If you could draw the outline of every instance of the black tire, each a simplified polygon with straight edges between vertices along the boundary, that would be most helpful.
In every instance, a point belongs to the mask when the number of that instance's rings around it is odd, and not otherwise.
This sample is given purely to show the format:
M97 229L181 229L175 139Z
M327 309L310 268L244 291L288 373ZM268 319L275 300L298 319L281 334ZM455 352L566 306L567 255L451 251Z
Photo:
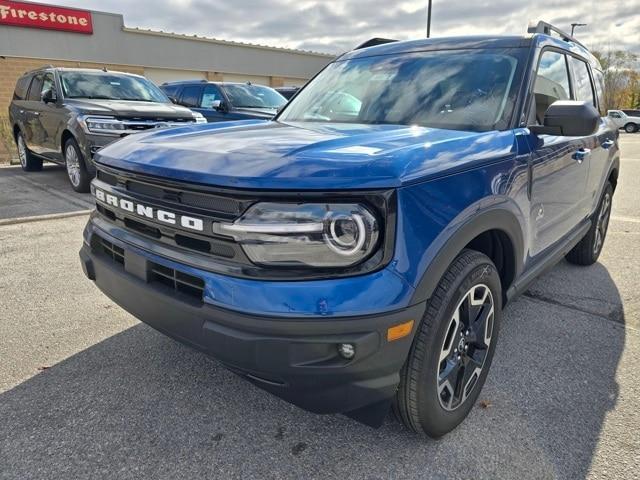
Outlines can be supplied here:
M611 211L613 192L613 188L610 182L607 182L595 213L594 213L591 227L581 240L565 257L569 262L573 264L586 266L591 265L597 261L602 250L606 237Z
M70 137L65 143L64 152L65 165L68 177L72 187L76 192L83 193L89 192L90 188L91 176L87 170L84 157L75 139Z
M634 124L636 123L629 123L624 126L624 128L625 132L630 133L635 133L638 129L638 125Z
M38 171L42 170L43 164L43 160L32 153L28 148L24 139L22 132L18 132L16 136L16 143L18 151L19 158L21 166L24 171Z
M462 422L473 406L485 382L495 350L502 314L502 291L500 278L492 261L484 254L471 250L464 250L453 262L443 276L429 302L424 316L419 326L407 360L401 371L401 378L394 404L394 413L409 429L436 438L448 433ZM478 293L482 297L487 290L480 306L472 306L468 295L473 295L476 302ZM447 386L447 372L452 372L452 378L459 379L454 387ZM480 330L484 332L483 339L479 340L475 332ZM484 331L480 321L483 317L485 321Z

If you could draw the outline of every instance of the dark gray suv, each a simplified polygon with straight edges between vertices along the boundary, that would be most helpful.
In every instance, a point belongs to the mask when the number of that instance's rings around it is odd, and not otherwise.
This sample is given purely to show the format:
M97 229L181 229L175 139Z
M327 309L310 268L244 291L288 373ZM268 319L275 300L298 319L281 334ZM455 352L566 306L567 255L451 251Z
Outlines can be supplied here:
M9 110L9 117L12 126L22 168L27 171L41 170L43 160L66 165L68 176L74 190L88 193L90 182L95 172L92 160L94 154L102 147L124 136L153 128L184 125L190 123L205 123L206 119L200 114L182 106L174 105L162 91L144 77L126 73L101 70L45 67L34 71L28 72L18 80Z

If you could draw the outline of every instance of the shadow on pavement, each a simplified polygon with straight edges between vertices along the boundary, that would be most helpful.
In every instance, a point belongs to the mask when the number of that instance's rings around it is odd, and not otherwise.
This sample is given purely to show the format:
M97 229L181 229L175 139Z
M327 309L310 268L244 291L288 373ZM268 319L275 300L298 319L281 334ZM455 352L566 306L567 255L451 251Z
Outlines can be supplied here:
M71 187L64 167L45 163L42 172L25 172L18 166L0 167L0 219L18 218L54 214L74 212L81 210L92 209L94 205L90 195L77 193Z
M584 478L589 469L605 415L615 406L618 392L615 374L625 341L624 314L620 309L616 321L555 304L534 294L520 298L507 309L492 371L480 398L488 407L476 406L463 426L439 441L424 439L407 432L391 418L378 431L358 424L342 416L317 416L300 410L260 390L224 369L218 362L172 341L140 323L47 369L0 396L0 478L8 478L298 478L496 478ZM597 263L588 272L606 292L616 292L608 301L622 303L606 268ZM532 291L541 291L563 271L542 277ZM575 268L563 263L559 270Z

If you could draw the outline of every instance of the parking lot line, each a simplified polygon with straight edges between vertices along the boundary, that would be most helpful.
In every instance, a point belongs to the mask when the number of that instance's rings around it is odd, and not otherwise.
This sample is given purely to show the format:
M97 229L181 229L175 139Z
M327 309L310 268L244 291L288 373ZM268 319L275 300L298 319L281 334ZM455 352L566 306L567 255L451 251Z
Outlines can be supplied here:
M80 210L78 211L34 216L22 217L11 218L5 219L0 219L0 226L12 225L15 224L40 221L69 218L84 215L88 215L92 210Z

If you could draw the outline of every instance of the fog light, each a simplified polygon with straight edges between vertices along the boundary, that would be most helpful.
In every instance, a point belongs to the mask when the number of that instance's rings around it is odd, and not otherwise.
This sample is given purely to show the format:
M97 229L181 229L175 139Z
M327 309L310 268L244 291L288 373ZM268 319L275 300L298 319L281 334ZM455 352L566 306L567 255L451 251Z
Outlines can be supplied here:
M344 344L338 344L338 351L339 353L343 358L348 360L353 358L355 355L355 346L352 344L346 343L342 343Z

